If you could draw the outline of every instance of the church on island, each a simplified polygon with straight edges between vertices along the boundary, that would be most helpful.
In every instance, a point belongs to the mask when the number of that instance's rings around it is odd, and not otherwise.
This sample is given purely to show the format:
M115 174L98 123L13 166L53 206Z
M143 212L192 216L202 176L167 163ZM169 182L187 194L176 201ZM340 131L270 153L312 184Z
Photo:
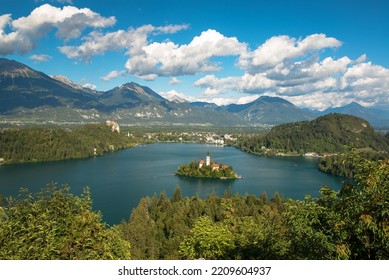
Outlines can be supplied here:
M221 166L217 163L212 163L211 165L211 160L210 153L208 152L204 163L204 159L200 160L198 168L201 169L204 165L205 163L205 166L211 166L213 171L218 170L221 168L223 169L227 169L228 167L227 165L223 165Z
M217 162L213 162L209 153L207 153L206 157L198 162L197 161L193 161L187 164L180 165L178 169L175 173L175 175L187 177L201 178L224 179L237 179L242 178L234 172L232 166L228 166L223 164L218 164Z

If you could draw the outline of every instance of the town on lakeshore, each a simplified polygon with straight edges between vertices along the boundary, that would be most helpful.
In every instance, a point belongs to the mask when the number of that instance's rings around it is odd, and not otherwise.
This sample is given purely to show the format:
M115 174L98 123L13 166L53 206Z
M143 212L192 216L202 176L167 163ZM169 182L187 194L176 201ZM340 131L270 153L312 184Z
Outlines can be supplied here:
M187 164L180 165L175 175L187 177L201 178L224 179L239 179L243 178L233 171L233 167L224 164L220 164L211 160L210 152L208 152L205 158L198 161L192 161L191 163Z

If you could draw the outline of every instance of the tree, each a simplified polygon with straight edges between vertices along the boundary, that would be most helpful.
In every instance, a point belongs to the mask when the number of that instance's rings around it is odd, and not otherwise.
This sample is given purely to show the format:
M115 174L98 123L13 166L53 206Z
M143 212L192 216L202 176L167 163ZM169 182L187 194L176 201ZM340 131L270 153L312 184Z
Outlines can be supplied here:
M66 159L83 158L95 155L94 154L95 147L99 155L111 150L112 145L115 150L131 146L131 140L123 134L112 133L111 128L105 124L89 124L71 130L39 128L7 129L0 133L0 158L4 158L5 163L17 163L34 162Z
M142 198L137 208L132 212L128 228L128 239L132 245L132 257L135 259L156 259L158 255L158 249L154 239L154 221L150 217L148 209L148 198Z
M361 158L354 158L355 168L355 184L345 184L339 192L334 191L327 187L322 187L320 196L316 199L308 197L303 201L288 200L284 212L285 222L288 229L288 237L291 241L291 258L320 259L389 259L389 160L373 161Z
M180 253L184 259L197 259L201 258L208 259L229 259L230 255L234 248L234 236L224 224L214 222L207 216L203 216L198 219L189 235L186 236L180 247Z
M269 210L270 212L265 215L268 217L262 216L258 219L254 217L250 216L243 217L239 219L235 227L234 235L235 237L235 248L234 257L238 259L244 259L248 260L253 259L283 259L287 257L287 253L289 253L289 240L284 238L286 230L281 221L281 216L276 212ZM275 220L279 220L276 223Z
M182 191L180 187L178 186L177 185L174 191L172 199L172 203L181 201L182 197Z
M375 161L360 159L356 166L355 185L345 185L342 189L339 194L340 199L338 207L348 231L349 245L351 252L350 257L354 259L389 259L389 160Z
M320 259L336 259L337 245L332 238L331 233L334 223L332 223L330 218L331 214L330 210L325 207L318 204L315 199L308 196L304 201L300 201L288 200L285 204L285 211L283 214L285 218L285 223L288 230L287 233L287 237L290 241L291 245L289 257L293 259L311 259L315 260Z
M74 196L69 191L69 186L58 187L53 184L36 194L29 193L27 189L23 189L17 199L13 198L8 199L0 221L0 259L130 259L130 244L121 238L116 229L108 229L101 219L101 214L93 211L89 190L85 189L81 197Z

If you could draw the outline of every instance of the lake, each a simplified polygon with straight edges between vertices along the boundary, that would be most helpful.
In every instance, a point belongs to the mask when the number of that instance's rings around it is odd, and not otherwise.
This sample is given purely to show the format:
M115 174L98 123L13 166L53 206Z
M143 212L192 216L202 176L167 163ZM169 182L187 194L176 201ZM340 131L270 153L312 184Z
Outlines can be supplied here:
M300 157L265 157L248 154L232 147L223 147L199 144L157 143L123 150L88 159L17 165L0 165L0 193L6 196L15 196L18 192L20 187L28 187L30 191L35 192L53 181L59 184L69 183L73 193L80 194L85 186L89 186L91 190L94 209L102 212L104 221L110 224L118 224L122 219L128 220L132 209L136 207L141 197L148 196L165 191L167 195L171 196L176 186L181 186L183 196L191 196L197 194L203 198L212 193L222 195L229 187L233 193L261 195L265 191L270 199L276 191L283 196L302 200L306 194L317 196L321 186L326 185L337 190L341 188L341 179L319 172L316 168L317 160ZM235 171L245 178L236 180L218 180L183 178L173 175L179 165L204 158L209 151L212 161L232 165Z

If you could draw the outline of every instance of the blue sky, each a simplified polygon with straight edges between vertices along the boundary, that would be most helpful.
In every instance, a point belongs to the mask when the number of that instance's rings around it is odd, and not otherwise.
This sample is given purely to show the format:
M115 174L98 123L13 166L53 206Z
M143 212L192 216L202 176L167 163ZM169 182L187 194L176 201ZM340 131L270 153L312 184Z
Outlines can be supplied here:
M178 95L189 100L201 100L220 104L249 102L262 95L278 96L286 99L301 107L323 110L329 107L343 106L354 101L363 105L389 108L389 3L383 0L355 1L329 0L325 1L235 0L213 1L207 0L187 1L167 0L163 1L129 0L92 1L66 0L28 0L10 1L0 0L0 56L19 61L50 75L63 75L76 83L101 90L107 90L131 81L148 86L168 98Z

